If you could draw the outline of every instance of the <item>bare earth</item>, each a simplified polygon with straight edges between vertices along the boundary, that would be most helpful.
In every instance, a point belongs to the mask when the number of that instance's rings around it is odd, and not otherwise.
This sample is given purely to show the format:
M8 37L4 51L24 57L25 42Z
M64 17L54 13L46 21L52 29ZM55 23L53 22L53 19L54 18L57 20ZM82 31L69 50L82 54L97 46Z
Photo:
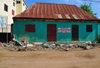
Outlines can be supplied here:
M73 51L60 51L52 50L36 51L30 51L24 52L26 51L18 52L8 51L0 47L0 68L100 68L100 48L93 49L89 50Z

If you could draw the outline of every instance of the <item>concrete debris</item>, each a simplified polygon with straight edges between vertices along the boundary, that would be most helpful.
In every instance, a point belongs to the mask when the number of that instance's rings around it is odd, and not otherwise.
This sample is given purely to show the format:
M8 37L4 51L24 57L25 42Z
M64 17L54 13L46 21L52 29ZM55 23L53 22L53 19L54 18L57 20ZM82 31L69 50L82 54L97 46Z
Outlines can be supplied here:
M65 51L69 51L71 49L67 48L65 49L63 50Z
M74 50L76 48L81 48L87 50L92 49L98 47L100 47L100 44L96 42L90 42L92 41L86 42L62 42L64 43L60 42L62 43L58 42L53 42L39 43L34 42L32 43L26 41L22 41L14 40L15 41L11 41L8 43L0 43L1 46L11 51L33 51L40 50L51 49L60 50L67 51Z
M27 44L27 47L31 47L35 45L32 44Z
M34 45L42 45L44 43L38 42L34 42Z
M91 43L93 42L90 41L86 42L86 44L93 44Z
M91 46L86 46L85 49L87 50L91 49Z

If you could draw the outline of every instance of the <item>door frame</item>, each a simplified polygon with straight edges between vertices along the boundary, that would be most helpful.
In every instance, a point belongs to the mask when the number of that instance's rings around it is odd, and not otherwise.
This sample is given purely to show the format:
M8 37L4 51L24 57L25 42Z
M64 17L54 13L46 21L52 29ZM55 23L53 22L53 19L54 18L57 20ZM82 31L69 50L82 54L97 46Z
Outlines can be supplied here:
M48 24L47 25L47 41L50 42L56 42L57 40L57 24ZM52 35L48 34L49 33L48 30L49 31L53 32L51 30L53 29L50 30L51 27L52 29L52 25L53 25L55 29L54 32L55 32L54 35ZM51 40L49 36L53 36L51 38ZM49 27L49 28L48 29L48 27ZM51 34L52 34L52 33L51 32ZM54 38L53 39L53 37L54 37Z
M79 41L79 25L75 24L72 25L72 41ZM73 31L73 28L75 28L76 27L76 30ZM75 36L73 37L73 35ZM74 32L74 33L73 33ZM75 32L76 32L76 33ZM75 34L74 33L75 33ZM76 35L77 34L77 35Z

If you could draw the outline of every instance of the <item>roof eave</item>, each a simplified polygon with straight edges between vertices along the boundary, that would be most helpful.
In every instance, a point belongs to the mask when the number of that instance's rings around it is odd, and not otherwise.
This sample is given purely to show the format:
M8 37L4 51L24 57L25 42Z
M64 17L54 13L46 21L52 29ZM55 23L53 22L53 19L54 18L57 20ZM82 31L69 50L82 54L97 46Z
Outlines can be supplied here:
M13 17L13 20L20 21L60 21L69 22L67 21L72 22L94 22L99 23L100 21L99 19L64 19L58 18L60 19L56 18L34 18L22 17Z

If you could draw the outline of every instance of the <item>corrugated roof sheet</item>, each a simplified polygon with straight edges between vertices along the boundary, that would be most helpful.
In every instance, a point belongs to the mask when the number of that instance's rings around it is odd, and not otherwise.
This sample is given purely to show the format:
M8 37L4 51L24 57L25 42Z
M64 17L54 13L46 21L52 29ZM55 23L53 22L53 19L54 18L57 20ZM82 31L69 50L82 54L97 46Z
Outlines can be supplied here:
M58 18L63 19L85 19L89 20L94 19L92 20L97 20L99 19L89 14L85 11L84 11L80 8L74 5L59 4L55 4L45 3L37 3L35 4L34 4L26 10L20 14L19 14L14 17L20 17L35 18L49 18L60 19Z

